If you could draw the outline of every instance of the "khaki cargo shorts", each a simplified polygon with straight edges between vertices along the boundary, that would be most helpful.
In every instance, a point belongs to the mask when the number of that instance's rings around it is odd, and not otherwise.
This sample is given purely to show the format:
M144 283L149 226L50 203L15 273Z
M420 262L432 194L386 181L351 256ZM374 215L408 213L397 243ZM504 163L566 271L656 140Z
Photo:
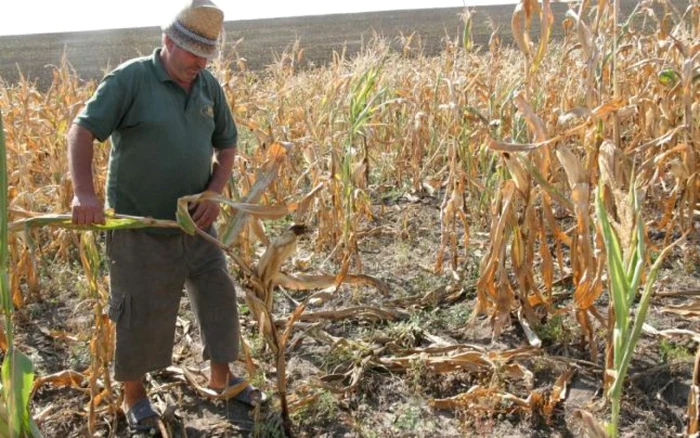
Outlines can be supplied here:
M115 379L119 381L138 380L147 372L167 367L171 364L176 322L183 286L187 292L198 323L204 347L202 359L218 363L229 363L237 359L239 344L239 325L234 284L227 271L225 257L220 248L198 236L190 236L186 234L168 235L154 234L144 230L115 230L107 233L107 253L109 261L110 283L109 317L116 325Z

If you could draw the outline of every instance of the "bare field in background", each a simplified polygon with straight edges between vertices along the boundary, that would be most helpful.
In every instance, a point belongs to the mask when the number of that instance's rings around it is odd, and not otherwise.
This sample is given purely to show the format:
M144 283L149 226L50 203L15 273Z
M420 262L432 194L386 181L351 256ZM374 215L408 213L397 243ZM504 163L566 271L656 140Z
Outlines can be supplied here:
M463 26L460 16L464 10L460 8L443 8L439 9L414 10L236 21L226 22L228 49L241 40L236 46L237 55L245 58L251 70L262 70L273 62L297 40L304 51L303 66L327 64L332 61L333 53L345 50L348 56L354 56L377 34L393 42L397 49L401 47L400 39L415 34L415 38L421 40L424 53L429 56L436 55L443 49L445 37L453 40L461 38ZM51 82L51 65L60 65L63 54L84 80L100 79L105 71L132 57L148 54L160 44L160 27L19 36L0 36L0 77L11 83L18 79L19 72L38 81L40 88L44 88ZM487 6L476 8L473 31L475 43L486 47L493 28L497 28L500 39L507 44L512 43L511 20L513 5ZM568 7L564 4L552 4L556 25L552 32L554 39L562 35L561 23ZM622 0L623 15L629 14L637 0ZM534 25L533 34L538 33L538 26Z

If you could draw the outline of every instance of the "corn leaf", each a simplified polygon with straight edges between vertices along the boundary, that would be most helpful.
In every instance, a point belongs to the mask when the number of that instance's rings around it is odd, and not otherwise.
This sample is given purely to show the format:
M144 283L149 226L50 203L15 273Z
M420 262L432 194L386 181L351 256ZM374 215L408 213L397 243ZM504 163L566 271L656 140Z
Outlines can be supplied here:
M8 417L11 434L18 437L25 431L30 431L30 418L28 410L28 404L33 385L34 375L33 365L30 359L24 354L12 348L4 359L2 366L2 393L8 409Z

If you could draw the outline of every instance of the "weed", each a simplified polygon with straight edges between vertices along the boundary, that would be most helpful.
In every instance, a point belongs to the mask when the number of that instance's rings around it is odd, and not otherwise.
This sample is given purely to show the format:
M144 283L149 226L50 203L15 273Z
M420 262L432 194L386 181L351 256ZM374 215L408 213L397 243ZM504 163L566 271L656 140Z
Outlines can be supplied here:
M336 420L338 407L336 398L328 391L322 390L314 402L302 407L290 415L296 424L307 424L310 422L320 425L324 425Z
M253 437L276 438L284 438L285 436L281 420L278 415L268 415L264 420L256 422L251 433Z
M419 407L415 406L409 406L399 414L394 422L395 426L401 431L406 432L411 431L415 431L421 419L421 412Z
M324 356L322 367L328 370L332 370L340 365L350 363L370 352L369 346L359 342L354 342L345 340L334 345L325 357Z
M386 329L383 331L382 335L393 340L391 341L398 346L404 348L411 348L415 347L421 337L422 329L418 319L412 317L411 319L388 325Z
M558 344L562 345L569 344L573 338L573 334L570 328L565 325L561 315L555 315L547 320L547 322L534 329L539 337L540 337L542 341L548 344Z
M459 302L448 307L429 314L429 319L430 327L437 330L446 330L455 329L459 327L463 327L468 321L470 317L472 309L470 304L467 302Z
M88 367L91 362L91 355L88 342L76 342L70 344L70 348L69 369L84 369Z
M405 265L410 263L411 255L412 250L410 246L404 242L400 242L397 249L396 248L395 257L396 262L400 265Z
M428 369L424 360L420 359L417 359L412 361L408 370L407 374L414 392L419 394L421 387L421 383Z
M248 336L247 340L253 357L261 357L265 343L264 339L256 333L252 333Z
M694 355L687 347L665 339L662 339L659 344L659 353L661 357L661 361L664 363L675 361L688 361L692 359Z
M372 429L370 428L373 426L367 426L361 425L360 428L359 433L360 431L360 436L367 438L379 438L379 433Z
M248 304L239 304L238 309L239 314L243 316L246 316L250 314L250 311L247 305Z

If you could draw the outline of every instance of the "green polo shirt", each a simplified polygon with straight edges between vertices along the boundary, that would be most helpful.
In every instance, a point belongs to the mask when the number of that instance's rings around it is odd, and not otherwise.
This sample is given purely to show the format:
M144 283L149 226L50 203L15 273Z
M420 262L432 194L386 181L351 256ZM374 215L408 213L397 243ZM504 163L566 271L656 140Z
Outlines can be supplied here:
M224 94L218 82L209 71L203 70L196 78L189 94L168 76L160 58L160 49L156 49L151 56L134 59L121 65L106 76L74 122L92 132L100 142L111 136L112 147L109 160L106 204L118 213L163 219L175 219L177 198L194 194L205 191L211 176L214 147L219 149L236 147L237 131Z

